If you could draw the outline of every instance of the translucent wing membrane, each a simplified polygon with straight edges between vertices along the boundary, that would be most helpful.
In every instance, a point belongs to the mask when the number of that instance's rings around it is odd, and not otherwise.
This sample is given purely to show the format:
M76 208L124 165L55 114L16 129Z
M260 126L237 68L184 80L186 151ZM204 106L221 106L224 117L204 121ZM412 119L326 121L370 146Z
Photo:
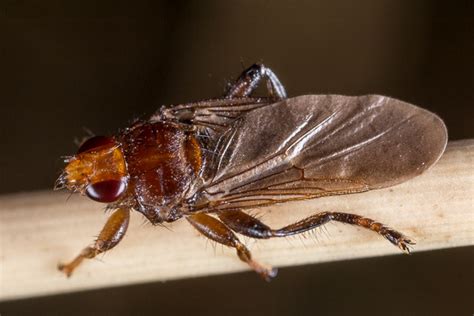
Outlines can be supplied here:
M373 95L357 97L350 97L335 95L309 95L289 99L276 103L241 104L206 108L208 113L238 113L239 109L247 109L228 121L218 116L217 123L227 122L211 152L214 153L203 174L206 178L200 194L206 202L200 206L221 209L248 208L298 199L304 199L330 195L360 192L393 185L418 175L436 162L444 150L447 140L447 133L444 124L436 115L413 105L387 97ZM215 124L213 118L208 123Z

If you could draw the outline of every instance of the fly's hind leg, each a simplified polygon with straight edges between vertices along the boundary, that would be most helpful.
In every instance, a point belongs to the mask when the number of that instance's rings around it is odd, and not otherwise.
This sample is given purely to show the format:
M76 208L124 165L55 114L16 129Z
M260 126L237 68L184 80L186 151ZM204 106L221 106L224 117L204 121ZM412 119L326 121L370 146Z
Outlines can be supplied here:
M314 229L331 221L336 221L361 227L371 230L381 235L406 253L410 252L409 246L416 243L399 232L371 219L363 217L358 215L338 212L323 212L315 214L302 220L279 229L272 229L257 219L252 216L240 211L223 211L218 214L219 218L229 227L236 232L254 238L260 238L285 237L305 232Z
M115 211L108 219L105 225L92 246L89 246L83 249L79 255L70 262L66 264L59 264L58 269L63 272L69 277L70 277L72 273L80 264L85 259L91 259L99 254L109 250L118 244L125 234L128 227L130 212L129 210L120 208Z
M277 275L277 270L268 266L263 265L253 260L250 251L242 244L229 227L228 227L217 219L208 215L200 213L202 214L197 214L186 217L190 224L194 227L201 233L210 239L227 246L235 248L240 259L245 262L263 278L268 281Z
M225 95L226 98L234 98L250 96L255 90L264 78L267 82L267 88L270 96L279 99L283 99L287 98L285 89L278 78L272 70L261 64L254 64L244 71L232 86L231 85Z

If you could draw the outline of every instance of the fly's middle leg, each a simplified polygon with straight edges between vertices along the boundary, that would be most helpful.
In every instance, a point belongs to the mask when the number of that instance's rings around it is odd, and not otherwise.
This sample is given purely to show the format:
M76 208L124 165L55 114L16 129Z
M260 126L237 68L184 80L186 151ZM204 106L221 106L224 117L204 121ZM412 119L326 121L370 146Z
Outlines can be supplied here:
M245 262L263 278L268 281L277 275L277 269L261 264L253 260L250 251L239 240L232 231L231 229L214 217L204 214L196 214L186 217L186 218L194 228L195 228L202 234L210 239L227 246L235 248L240 259Z
M278 78L272 70L261 64L254 64L244 71L236 81L235 83L231 85L225 95L226 98L231 98L246 97L251 95L262 81L262 80L266 80L267 84L267 89L270 96L279 99L285 99L287 96L285 89Z
M401 233L383 224L368 218L353 214L336 212L323 212L315 214L302 220L279 229L272 229L254 217L243 212L235 211L224 211L219 213L219 217L229 228L238 233L254 238L261 238L265 239L275 237L285 237L305 232L314 229L331 221L336 221L361 227L371 230L381 235L406 253L410 252L409 246L416 243Z
M81 251L79 255L70 262L66 264L59 263L58 269L63 272L69 277L70 277L73 272L80 264L85 259L91 259L95 257L99 254L109 250L118 244L125 234L129 223L130 210L120 208L115 211L108 219L102 230L93 245L85 248Z

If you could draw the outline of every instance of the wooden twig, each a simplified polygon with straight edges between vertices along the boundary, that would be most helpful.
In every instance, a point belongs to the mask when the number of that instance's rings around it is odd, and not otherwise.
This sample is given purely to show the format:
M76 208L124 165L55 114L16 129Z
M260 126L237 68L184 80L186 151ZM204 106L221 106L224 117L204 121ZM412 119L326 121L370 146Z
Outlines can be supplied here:
M86 261L69 280L55 268L59 262L71 259L98 234L105 219L101 205L90 201L86 198L75 195L68 199L68 193L44 192L14 194L0 198L0 300L5 300L111 286L240 271L248 269L236 256L233 250L223 248L207 242L197 234L187 222L182 220L170 225L168 229L147 225L139 213L133 214L128 232L119 246L98 259ZM312 213L325 210L357 213L383 222L403 232L417 241L414 252L473 244L474 139L450 143L445 154L436 166L421 176L395 187L359 194L324 198L308 201L285 204L259 211L266 223L276 227L298 220ZM327 261L401 253L398 249L373 233L342 224L328 224L326 229L318 230L314 236L267 240L256 242L244 238L257 260L279 267Z

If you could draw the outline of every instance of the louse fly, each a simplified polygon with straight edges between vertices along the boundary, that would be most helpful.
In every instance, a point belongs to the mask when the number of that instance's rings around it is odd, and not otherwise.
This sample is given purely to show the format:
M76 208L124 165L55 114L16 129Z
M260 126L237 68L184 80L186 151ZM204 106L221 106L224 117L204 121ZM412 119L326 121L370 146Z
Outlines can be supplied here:
M67 165L56 183L56 189L63 188L86 195L93 200L104 203L113 211L96 240L69 263L58 266L68 277L85 258L90 259L116 246L126 233L131 210L139 212L154 225L172 222L183 218L202 234L213 241L236 249L237 256L267 281L276 276L277 270L254 260L249 250L237 237L236 233L258 239L290 236L312 230L331 221L346 223L366 228L377 233L407 253L414 242L403 234L377 221L354 214L327 211L318 213L282 228L274 229L248 214L248 210L280 203L328 196L363 192L397 184L420 174L434 164L443 153L447 140L447 132L443 121L433 113L410 104L386 96L372 95L351 97L338 95L309 95L287 98L286 91L273 71L261 64L255 64L243 72L222 98L208 100L161 108L147 120L138 121L114 136L95 136L84 142L75 155L66 160ZM269 97L253 97L252 93L264 79L267 84Z

